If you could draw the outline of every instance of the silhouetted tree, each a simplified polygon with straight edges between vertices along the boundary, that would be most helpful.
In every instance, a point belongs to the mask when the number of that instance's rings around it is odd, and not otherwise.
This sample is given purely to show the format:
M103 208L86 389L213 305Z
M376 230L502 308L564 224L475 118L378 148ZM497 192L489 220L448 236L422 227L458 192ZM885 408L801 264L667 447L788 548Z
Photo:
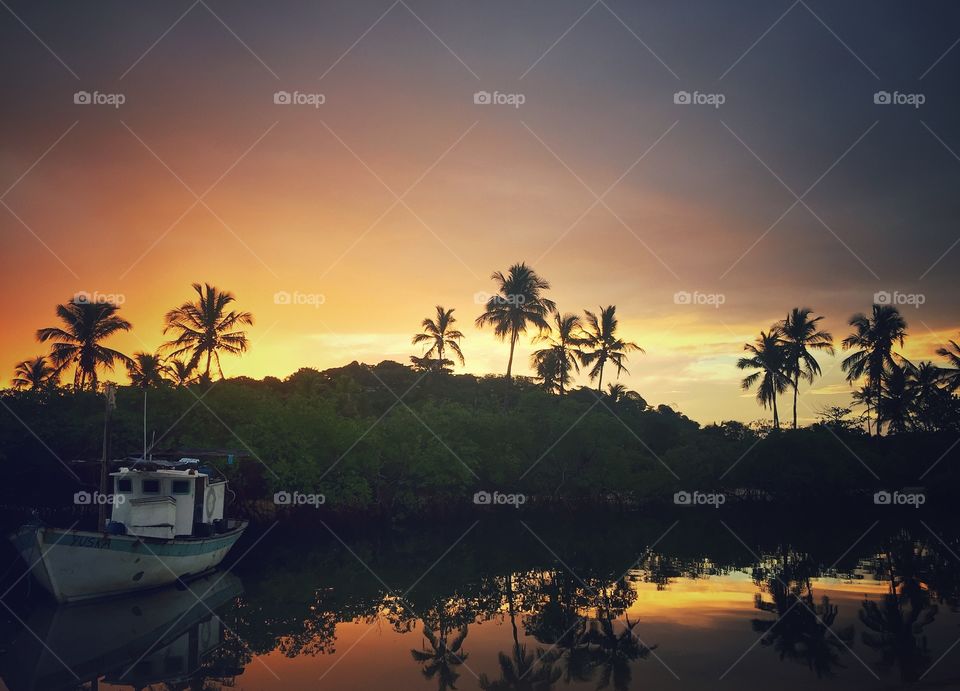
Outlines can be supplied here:
M785 391L791 381L785 371L785 350L777 332L777 327L773 326L769 332L761 332L754 344L745 344L743 349L751 355L739 359L736 366L740 369L755 369L760 370L749 375L742 380L741 387L746 391L757 385L756 400L765 408L772 408L774 428L779 429L779 418L777 404L777 396Z
M461 331L451 328L457 320L453 315L454 309L446 309L440 305L436 305L436 318L425 318L422 322L423 331L413 336L412 341L413 345L424 344L429 344L429 348L423 353L422 357L411 357L412 362L420 366L426 365L425 369L439 371L445 371L447 363L452 364L451 360L445 358L444 353L448 349L454 353L463 366L465 361L458 342L465 337Z
M227 307L236 300L234 295L227 291L222 291L209 284L193 283L192 287L199 297L195 302L186 302L166 314L164 333L173 332L178 336L162 346L170 351L172 357L189 354L188 362L191 369L196 368L202 358L206 359L203 380L210 381L211 360L215 359L221 379L224 377L220 360L220 351L230 354L241 354L247 350L248 342L246 332L238 328L243 325L253 325L253 316L248 312L227 311Z
M126 320L118 316L119 305L109 302L82 300L76 298L56 307L56 313L63 323L63 327L49 327L37 330L37 337L40 342L52 341L51 361L59 371L70 365L75 365L74 388L82 389L88 385L95 390L98 383L98 370L102 368L111 371L117 361L125 365L130 360L126 355L102 345L102 341L117 333L130 330L133 326Z
M874 305L870 317L861 313L855 314L848 322L855 330L842 341L843 350L853 350L853 353L843 360L841 367L847 374L847 380L852 383L862 377L866 377L867 385L874 391L874 401L880 402L886 376L892 369L895 364L893 346L898 343L902 346L906 334L907 324L895 306L888 305ZM878 414L876 422L876 432L879 436L882 430L883 416Z
M477 328L492 325L496 336L501 340L510 340L510 353L506 375L507 381L511 380L513 359L516 343L520 335L526 333L528 327L536 327L541 334L550 329L546 317L556 309L555 303L541 294L550 288L550 284L524 263L512 265L505 276L500 270L490 276L497 283L498 293L489 298L485 306L485 310L475 321Z
M793 389L793 428L797 429L797 404L799 384L802 378L812 383L815 377L821 375L821 368L811 351L822 350L832 355L834 351L831 333L819 329L819 322L823 319L822 315L811 319L812 309L805 308L794 308L778 326L779 334L785 350L785 369Z
M12 385L15 389L25 389L38 390L56 386L59 374L58 370L50 365L45 355L22 361L16 365Z
M588 373L590 380L598 379L597 391L602 393L602 383L604 366L609 360L616 368L618 378L622 371L629 373L624 364L628 357L628 353L634 351L644 352L642 348L633 342L624 341L617 336L618 321L616 317L616 305L601 308L599 316L589 311L585 311L585 329L581 340L584 348L580 359L585 367L592 366Z

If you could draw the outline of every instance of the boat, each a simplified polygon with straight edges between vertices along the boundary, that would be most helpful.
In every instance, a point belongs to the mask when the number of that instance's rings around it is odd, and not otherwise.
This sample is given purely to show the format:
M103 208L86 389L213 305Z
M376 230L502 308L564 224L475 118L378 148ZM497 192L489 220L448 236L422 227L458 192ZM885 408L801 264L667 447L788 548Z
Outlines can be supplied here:
M248 525L247 520L230 520L223 518L229 483L210 466L201 467L198 459L184 458L176 462L135 459L109 474L113 482L113 494L97 495L100 502L110 500L111 517L99 531L58 528L35 522L22 526L11 538L39 583L61 604L124 594L196 578L216 568L241 536Z
M224 510L228 494L228 480L212 466L201 466L198 458L181 458L176 461L154 460L146 444L146 394L144 390L144 435L142 456L109 463L111 416L116 406L114 385L105 386L104 450L100 465L99 492L77 492L74 503L98 505L97 531L47 526L36 520L21 527L11 538L36 580L61 604L127 594L202 576L218 566L246 529L249 521L224 519ZM111 508L109 520L105 510ZM118 469L109 473L111 465Z
M242 657L234 655L228 644L229 621L234 613L234 604L243 591L242 582L230 572L217 572L191 582L189 589L172 587L156 591L70 605L41 604L30 612L18 633L12 637L0 654L0 687L16 691L47 691L75 689L81 686L97 689L100 681L108 685L127 685L140 689L166 684L168 688L201 688L207 678L232 678L243 672Z

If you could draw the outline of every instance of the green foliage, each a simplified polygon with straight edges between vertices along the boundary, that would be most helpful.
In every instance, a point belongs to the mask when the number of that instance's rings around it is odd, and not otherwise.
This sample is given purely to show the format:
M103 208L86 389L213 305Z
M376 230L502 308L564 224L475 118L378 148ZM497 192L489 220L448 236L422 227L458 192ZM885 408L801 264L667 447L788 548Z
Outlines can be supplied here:
M671 503L674 491L697 488L798 500L811 496L817 500L870 488L877 482L864 465L888 481L901 476L906 484L945 452L954 438L948 433L909 433L873 440L841 416L806 429L778 432L728 421L704 428L665 405L652 410L640 395L613 387L608 395L583 386L559 397L529 380L416 371L387 360L373 367L357 363L324 372L304 368L285 380L237 378L185 387L164 386L148 389L148 430L151 452L162 458L201 449L241 455L234 466L213 458L229 476L243 506L270 498L279 490L325 494L329 511L398 517L470 509L476 491L526 494L529 506L638 506L650 503ZM63 505L78 485L57 459L98 459L102 453L103 397L90 391L44 390L0 392L0 465L7 474L6 504ZM143 390L132 386L119 389L111 439L114 459L141 453ZM956 449L939 462L928 479L947 486L954 473Z

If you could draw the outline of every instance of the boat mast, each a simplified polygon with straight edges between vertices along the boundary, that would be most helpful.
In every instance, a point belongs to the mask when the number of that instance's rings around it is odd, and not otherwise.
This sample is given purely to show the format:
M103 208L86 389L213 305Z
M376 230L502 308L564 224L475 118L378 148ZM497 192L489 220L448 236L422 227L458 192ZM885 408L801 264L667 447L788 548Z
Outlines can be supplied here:
M107 494L108 470L108 460L110 453L110 437L112 413L116 406L115 396L116 388L114 384L107 383L104 388L105 398L105 409L103 451L100 472L100 500L98 504L98 529L102 532L106 532L107 512L107 506L104 500Z

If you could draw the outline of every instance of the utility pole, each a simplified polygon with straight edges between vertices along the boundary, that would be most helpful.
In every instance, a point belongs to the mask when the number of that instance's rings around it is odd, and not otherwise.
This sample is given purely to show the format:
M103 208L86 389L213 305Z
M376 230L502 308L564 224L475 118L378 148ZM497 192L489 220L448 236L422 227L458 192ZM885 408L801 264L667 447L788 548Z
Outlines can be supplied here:
M105 398L105 412L103 446L103 454L101 464L98 509L98 530L106 533L107 513L106 497L108 492L108 462L110 455L111 443L110 445L112 413L116 407L115 395L116 389L114 384L107 383L104 388Z

